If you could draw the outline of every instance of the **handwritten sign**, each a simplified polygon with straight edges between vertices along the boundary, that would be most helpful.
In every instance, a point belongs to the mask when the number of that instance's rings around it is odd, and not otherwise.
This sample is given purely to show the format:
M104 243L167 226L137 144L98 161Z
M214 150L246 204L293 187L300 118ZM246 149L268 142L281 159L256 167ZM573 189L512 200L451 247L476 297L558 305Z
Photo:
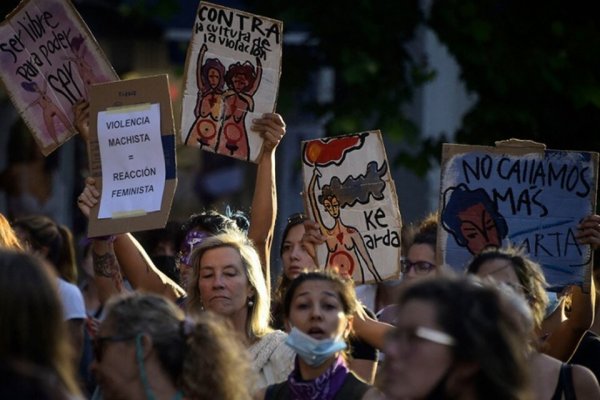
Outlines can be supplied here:
M77 12L68 0L25 0L15 9L0 26L0 77L13 102L33 134L44 155L49 154L76 133L73 123L74 118L72 107L77 101L88 98L90 85L94 83L118 80L117 76L103 54L96 41Z
M591 262L591 252L589 246L581 245L576 239L578 223L585 217L594 213L597 187L598 163L598 153L548 150L543 147L514 146L515 141L493 147L443 144L440 214L441 222L438 234L438 254L439 262L462 270L473 256L489 246L511 245L522 249L534 260L540 263L551 287L556 288L584 282L585 271Z
M395 186L389 172L389 167L380 131L371 131L352 135L306 141L302 142L302 152L306 207L308 215L320 224L322 233L326 238L326 244L318 249L318 257L320 264L351 277L359 284L375 282L398 277L400 260L401 232L401 220Z
M281 71L282 35L282 22L202 1L198 9L191 42L188 51L184 79L184 92L182 106L182 118L181 139L187 145L247 161L257 162L263 142L261 136L250 130L252 119L261 117L263 113L274 112Z
M98 218L109 218L128 213L147 213L160 210L165 180L165 170L160 127L160 103L111 108L98 114L98 139L100 146L101 161L104 166L102 177L103 188Z
M167 75L150 77L95 85L91 87L90 106L90 136L89 148L91 176L95 178L101 195L100 204L91 210L88 231L90 237L152 229L164 227L167 221L177 181L176 172L175 135Z

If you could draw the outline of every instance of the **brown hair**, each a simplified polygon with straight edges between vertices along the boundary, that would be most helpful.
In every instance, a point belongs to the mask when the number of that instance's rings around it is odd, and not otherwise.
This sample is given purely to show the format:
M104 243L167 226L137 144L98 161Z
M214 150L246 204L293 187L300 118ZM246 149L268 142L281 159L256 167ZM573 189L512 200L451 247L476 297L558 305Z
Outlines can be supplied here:
M404 288L399 297L398 304L400 310L407 303L414 300L431 303L435 309L436 320L442 331L454 339L452 349L455 360L476 364L478 368L472 378L476 398L484 398L492 400L513 400L530 399L529 380L529 372L526 356L528 348L526 337L528 326L524 324L520 313L515 311L513 303L506 294L489 285L484 284L475 277L457 277L444 276L418 281Z
M516 274L531 308L533 316L535 327L539 328L545 316L545 312L548 301L548 297L545 289L547 285L545 278L540 266L525 256L522 252L514 248L513 247L498 249L486 249L474 257L467 268L467 272L473 274L477 274L482 265L486 262L498 259L508 261L511 265Z
M41 251L44 250L48 261L55 267L60 277L71 283L76 284L77 278L77 267L73 236L68 227L58 224L49 217L41 215L32 215L17 219L13 224L13 229L19 229L26 233L29 244L35 250Z
M63 312L56 285L56 278L52 273L51 267L43 265L44 261L26 253L0 250L0 320L2 324L0 331L0 360L8 360L29 362L53 372L59 379L66 390L73 395L79 394L73 369L73 350L68 339L68 334L63 318Z
M209 312L191 317L185 317L183 311L172 302L162 296L148 293L135 292L114 298L109 302L106 319L103 323L114 329L114 333L122 336L149 335L163 369L168 375L175 386L182 389L186 398L202 399L246 400L251 398L251 390L254 382L249 362L245 357L245 350L235 335L230 334L232 328L220 317Z

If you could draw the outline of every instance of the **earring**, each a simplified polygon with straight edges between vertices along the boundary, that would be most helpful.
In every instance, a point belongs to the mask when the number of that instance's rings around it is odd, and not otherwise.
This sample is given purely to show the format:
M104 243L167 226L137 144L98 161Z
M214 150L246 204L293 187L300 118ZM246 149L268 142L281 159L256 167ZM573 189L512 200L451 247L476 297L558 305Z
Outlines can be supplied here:
M254 300L253 302L252 298L248 298L248 302L247 303L248 307L252 307L254 304Z

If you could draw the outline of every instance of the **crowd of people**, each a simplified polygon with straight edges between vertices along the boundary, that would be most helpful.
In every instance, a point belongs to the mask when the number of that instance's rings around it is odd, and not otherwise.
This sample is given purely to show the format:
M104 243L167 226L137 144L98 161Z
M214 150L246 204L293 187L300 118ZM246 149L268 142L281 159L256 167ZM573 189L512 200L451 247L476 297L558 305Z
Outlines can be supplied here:
M380 282L368 289L356 287L348 277L318 264L315 248L327 244L318 223L301 213L289 216L279 246L279 269L272 265L270 257L277 214L277 194L275 182L275 152L285 133L285 123L279 114L266 114L251 127L264 138L249 216L240 212L200 211L167 236L123 233L76 242L69 228L45 216L32 214L10 221L0 216L0 398L39 399L441 399L600 399L599 324L595 318L595 286L590 270L591 288L569 287L557 296L549 293L541 267L517 249L494 247L477 252L462 275L436 261L436 237L440 216L435 212L405 232L399 279ZM600 216L593 214L580 223L578 241L595 249L600 245ZM89 178L76 203L85 218L101 199L94 179ZM76 105L77 127L87 137L87 104ZM271 289L271 270L280 272Z

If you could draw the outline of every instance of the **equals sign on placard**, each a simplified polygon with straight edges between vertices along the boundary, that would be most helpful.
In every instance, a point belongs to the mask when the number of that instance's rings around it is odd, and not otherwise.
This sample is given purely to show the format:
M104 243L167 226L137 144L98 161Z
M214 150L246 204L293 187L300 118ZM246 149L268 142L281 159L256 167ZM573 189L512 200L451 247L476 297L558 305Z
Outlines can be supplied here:
M129 155L128 158L129 160L133 160L134 158L134 156L133 155Z

